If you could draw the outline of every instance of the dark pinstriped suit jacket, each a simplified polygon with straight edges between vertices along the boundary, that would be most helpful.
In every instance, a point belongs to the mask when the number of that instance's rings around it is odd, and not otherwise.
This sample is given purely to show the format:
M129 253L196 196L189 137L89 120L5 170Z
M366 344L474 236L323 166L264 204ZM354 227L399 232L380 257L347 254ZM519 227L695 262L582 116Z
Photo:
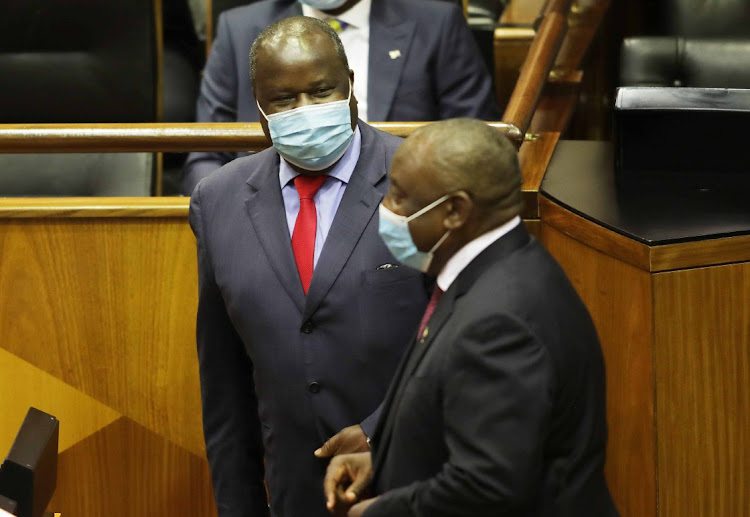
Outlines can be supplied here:
M360 423L369 435L377 418L367 417L378 407L403 352L425 308L427 296L422 275L404 266L378 270L379 265L396 263L378 235L377 208L388 187L387 168L401 140L359 122L362 139L361 155L339 206L315 270L307 297L303 293L291 246L278 176L279 156L273 148L233 161L200 183L191 198L190 221L198 243L199 299L197 338L202 394L204 431L216 499L220 517L265 515L264 464L273 515L280 517L327 517L321 485L327 461L315 459L312 452L342 427Z

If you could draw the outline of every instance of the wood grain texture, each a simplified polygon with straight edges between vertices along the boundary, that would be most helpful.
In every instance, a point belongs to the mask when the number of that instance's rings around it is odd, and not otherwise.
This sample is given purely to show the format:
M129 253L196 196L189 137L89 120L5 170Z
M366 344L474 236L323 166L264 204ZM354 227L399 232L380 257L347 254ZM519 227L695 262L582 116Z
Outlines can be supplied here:
M105 516L113 513L151 517L173 516L212 517L216 515L207 463L204 459L186 452L163 438L126 418L121 418L60 454L58 462L58 486L49 506L65 516Z
M537 219L522 219L527 231L532 235L539 239L541 236L541 221Z
M672 244L651 247L651 271L662 271L739 262L750 261L750 235L739 235L731 237Z
M649 273L589 246L550 226L543 217L541 225L541 241L560 264L589 310L598 332L606 364L607 382L607 418L609 429L606 471L608 483L616 504L623 517L656 517L656 446L654 400L652 295L651 277Z
M502 118L503 121L513 125L525 133L529 126L538 101L540 97L549 73L565 36L567 28L567 18L566 13L571 0L550 0L547 10L537 31L536 37L532 43L517 82Z
M555 149L560 133L542 133L536 140L524 142L519 152L519 162L523 177L522 192L525 204L522 213L522 218L535 219L539 218L538 193L543 178Z
M0 427L0 458L4 456L10 448L28 410L32 406L55 416L61 423L59 431L59 450L63 451L120 417L119 413L52 376L5 350L0 346L0 413L3 423Z
M534 132L563 132L567 129L579 100L579 93L578 88L573 88L572 91L560 94L557 93L545 94L540 98L530 124L529 131Z
M0 153L119 152L180 152L203 151L260 151L270 145L258 123L182 123L76 124L0 124ZM378 122L370 124L374 127L398 136L405 137L430 122ZM492 121L489 125L505 131L509 138L519 143L523 135L517 135L507 123Z
M196 454L202 454L204 449L200 419L200 400L194 339L194 321L197 304L197 281L194 239L185 219L104 218L100 219L0 219L0 304L0 333L4 349L89 396Z
M136 198L120 197L93 197L77 198L68 197L64 198L0 198L0 220L12 218L117 218L121 217L134 218L177 218L184 221L187 217L189 204L189 198L183 197L140 197Z
M748 515L750 509L750 369L750 263L737 264L654 274L656 385L658 436L659 517L703 517Z
M546 224L571 237L593 248L613 257L649 272L650 264L650 252L648 246L628 238L616 232L607 229L583 217L576 214L543 195L539 195L540 217Z
M510 0L507 4L501 16L500 21L501 24L523 24L532 25L541 14L547 0Z
M536 33L532 27L505 27L501 26L495 29L494 38L495 92L498 105L501 110L505 110L518 80L521 69L528 54L529 49Z
M539 195L539 216L548 224L580 241L603 252L646 271L656 272L739 262L750 261L750 235L741 235L732 237L653 246L649 246L606 228L577 214L543 195Z

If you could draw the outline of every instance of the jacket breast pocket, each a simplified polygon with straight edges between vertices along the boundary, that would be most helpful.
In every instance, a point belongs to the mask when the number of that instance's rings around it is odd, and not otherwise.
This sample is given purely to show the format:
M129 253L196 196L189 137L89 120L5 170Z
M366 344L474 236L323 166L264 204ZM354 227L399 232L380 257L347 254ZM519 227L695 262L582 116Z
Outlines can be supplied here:
M369 356L362 359L379 361L378 353L398 351L398 356L406 347L410 338L414 335L427 303L427 295L424 285L424 276L416 270L403 266L380 269L371 269L363 272L360 292L358 293L362 334L363 341L372 345L361 349Z

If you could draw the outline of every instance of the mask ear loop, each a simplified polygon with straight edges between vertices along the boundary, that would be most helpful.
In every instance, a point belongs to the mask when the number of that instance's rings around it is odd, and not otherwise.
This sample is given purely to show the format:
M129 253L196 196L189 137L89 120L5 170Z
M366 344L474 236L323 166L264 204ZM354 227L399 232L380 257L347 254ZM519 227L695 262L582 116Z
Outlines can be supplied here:
M450 234L452 230L448 230L431 249L429 252L430 254L434 253L447 238Z
M453 194L446 194L416 212L410 216L406 217L406 221L409 222L414 219L422 215L430 210L434 208L449 198Z

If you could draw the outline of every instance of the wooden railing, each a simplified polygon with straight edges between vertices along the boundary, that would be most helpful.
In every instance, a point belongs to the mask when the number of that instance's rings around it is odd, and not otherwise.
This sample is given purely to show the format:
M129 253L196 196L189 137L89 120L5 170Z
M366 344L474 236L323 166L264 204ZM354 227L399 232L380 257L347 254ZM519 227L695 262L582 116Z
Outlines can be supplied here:
M201 151L259 151L266 148L269 144L258 123L187 123L183 124L161 123L134 123L126 124L0 124L0 153L62 153L85 152L178 152ZM406 137L425 122L379 122L371 125L396 136ZM520 146L523 136L514 126L500 122L493 122L489 124L503 131Z
M503 117L503 121L517 128L520 133L525 135L529 127L537 105L567 31L567 16L570 9L571 0L550 0L547 4L535 37L523 66L518 80Z

